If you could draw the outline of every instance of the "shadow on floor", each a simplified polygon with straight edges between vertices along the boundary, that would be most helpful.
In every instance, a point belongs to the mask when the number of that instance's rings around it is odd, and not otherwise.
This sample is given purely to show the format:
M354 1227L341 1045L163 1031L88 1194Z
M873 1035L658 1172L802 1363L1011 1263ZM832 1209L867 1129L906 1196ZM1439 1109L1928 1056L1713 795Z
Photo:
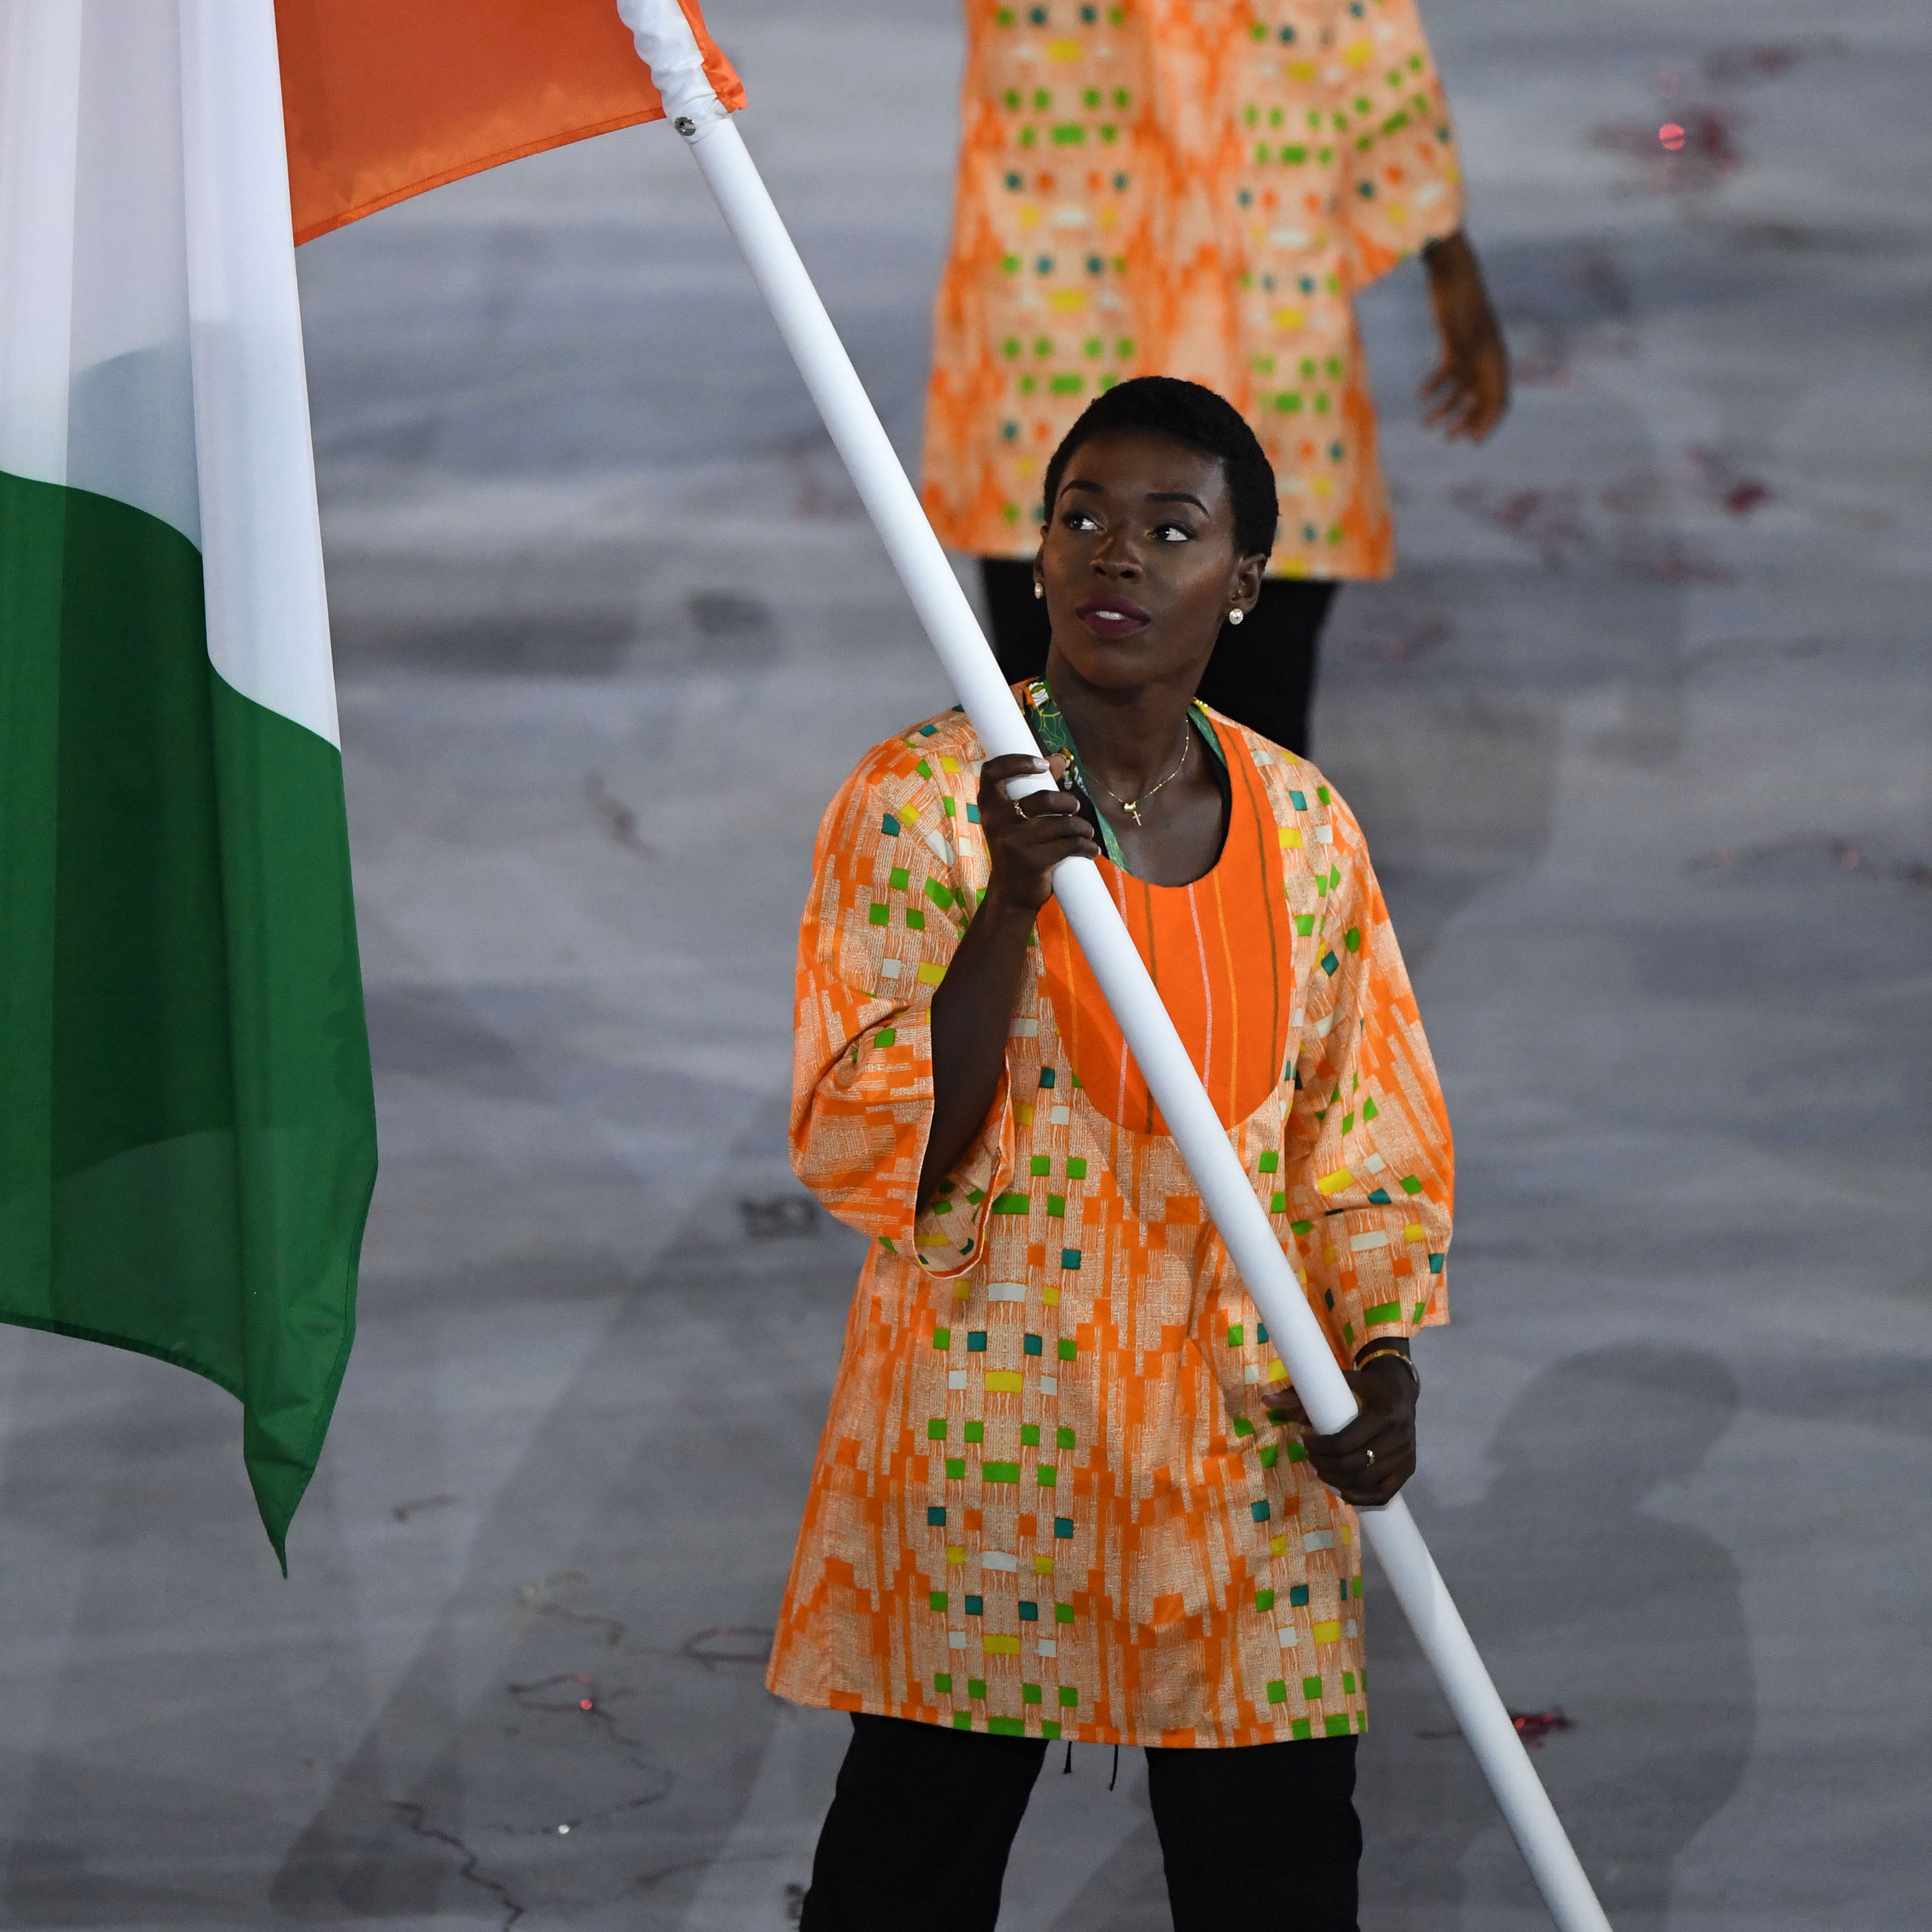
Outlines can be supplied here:
M1716 1357L1634 1343L1574 1356L1537 1376L1505 1415L1490 1453L1498 1473L1483 1499L1462 1508L1418 1508L1433 1550L1507 1702L1514 1711L1561 1709L1575 1729L1550 1733L1536 1760L1618 1932L1659 1932L1668 1923L1674 1865L1684 1850L1738 1790L1756 1730L1756 1694L1737 1564L1714 1538L1667 1516L1672 1489L1690 1478L1737 1414L1740 1390ZM1375 1728L1362 1756L1361 1806L1367 1831L1364 1920L1380 1928L1476 1927L1484 1909L1534 1910L1532 1884L1409 1632L1385 1590L1370 1588L1381 1605L1371 1625Z

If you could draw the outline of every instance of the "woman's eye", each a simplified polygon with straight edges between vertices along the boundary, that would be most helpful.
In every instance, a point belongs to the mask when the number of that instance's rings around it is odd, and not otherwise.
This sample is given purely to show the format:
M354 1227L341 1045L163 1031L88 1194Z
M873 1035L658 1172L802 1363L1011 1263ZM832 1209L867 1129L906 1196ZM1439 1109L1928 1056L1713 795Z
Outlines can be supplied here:
M1159 540L1166 542L1183 542L1192 540L1193 532L1186 526L1175 523L1168 523L1156 526L1155 534Z
M1067 513L1063 520L1065 526L1070 530L1082 531L1096 530L1099 527L1097 520L1088 513L1076 510Z

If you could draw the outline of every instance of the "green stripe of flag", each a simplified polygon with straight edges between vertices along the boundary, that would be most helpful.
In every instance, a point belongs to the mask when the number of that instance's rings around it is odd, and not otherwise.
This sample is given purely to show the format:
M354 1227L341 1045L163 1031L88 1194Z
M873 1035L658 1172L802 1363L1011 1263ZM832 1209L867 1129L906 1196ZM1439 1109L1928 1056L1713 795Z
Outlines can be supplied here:
M375 1166L374 1106L353 919L340 753L322 736L236 692L208 662L200 555L184 536L143 511L90 492L0 474L0 1319L134 1348L201 1372L243 1400L245 1464L278 1555L320 1448L352 1336L355 1275Z

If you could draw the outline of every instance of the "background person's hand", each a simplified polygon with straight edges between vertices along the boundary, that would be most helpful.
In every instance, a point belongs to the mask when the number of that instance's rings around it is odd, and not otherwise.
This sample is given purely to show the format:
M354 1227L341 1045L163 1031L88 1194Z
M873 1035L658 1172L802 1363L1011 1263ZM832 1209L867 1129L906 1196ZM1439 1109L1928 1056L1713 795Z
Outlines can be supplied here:
M1330 1436L1307 1433L1302 1438L1312 1466L1322 1480L1354 1507L1374 1508L1390 1502L1414 1472L1416 1465L1416 1412L1418 1390L1416 1378L1400 1361L1384 1354L1372 1359L1365 1368L1344 1372L1361 1412L1346 1427ZM1305 1426L1309 1418L1292 1389L1268 1398L1269 1409Z
M1507 411L1510 395L1508 353L1494 313L1474 251L1460 230L1424 250L1432 303L1442 344L1442 359L1419 392L1429 425L1441 428L1448 440L1484 440Z
M1036 792L1016 801L1006 797L1004 784L1022 776L1048 773L1058 783L1064 780L1066 761L1058 754L1050 761L1037 755L1010 754L987 760L981 770L978 804L992 866L986 908L1035 914L1044 907L1051 895L1051 872L1059 862L1070 857L1099 858L1101 850L1074 794L1063 790Z

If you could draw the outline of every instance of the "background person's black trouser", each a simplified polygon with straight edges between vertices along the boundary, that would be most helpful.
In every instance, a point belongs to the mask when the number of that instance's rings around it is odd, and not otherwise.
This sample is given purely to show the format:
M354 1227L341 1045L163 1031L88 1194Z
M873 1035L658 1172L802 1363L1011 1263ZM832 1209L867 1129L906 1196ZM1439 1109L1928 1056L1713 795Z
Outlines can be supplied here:
M1009 1852L1048 1747L1042 1741L994 1736L894 1718L854 1715L854 1736L818 1845L802 1932L994 1932ZM1356 1738L1350 1736L1220 1749L1148 1748L1149 1788L1177 1932L1355 1932L1360 1828L1352 1804Z
M1224 626L1197 694L1203 702L1298 755L1306 755L1319 635L1337 586L1331 580L1264 578L1259 604L1240 627ZM1033 565L1030 560L980 559L994 652L1009 683L1040 676L1045 666L1049 636L1045 603L1033 596Z

